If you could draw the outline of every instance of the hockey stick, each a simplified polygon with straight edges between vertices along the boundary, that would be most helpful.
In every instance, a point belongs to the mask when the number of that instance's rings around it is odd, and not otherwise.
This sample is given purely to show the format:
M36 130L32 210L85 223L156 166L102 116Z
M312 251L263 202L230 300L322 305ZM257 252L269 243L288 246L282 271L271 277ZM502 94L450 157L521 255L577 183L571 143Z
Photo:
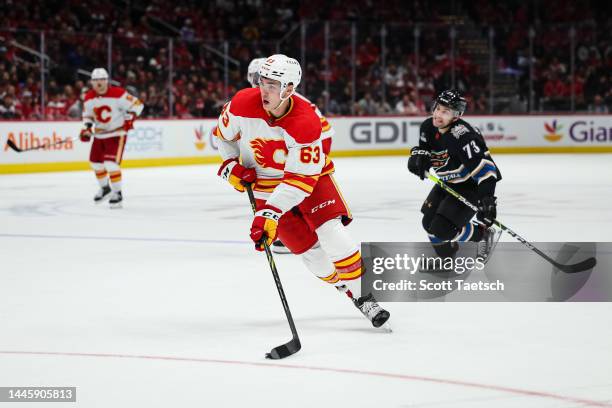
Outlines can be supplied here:
M493 223L504 231L508 233L513 237L546 260L560 270L566 273L575 273L585 271L593 268L596 264L596 259L592 257L575 264L561 264L555 261L515 232L496 219ZM478 207L473 204L460 194L454 190L436 176L428 172L428 178L457 199L474 211L478 213Z
M70 141L74 141L80 137L78 135L73 137L64 139L54 143L33 147L22 149L20 148L10 139L7 140L6 145L13 150L19 153L29 151L48 148L66 143ZM95 135L102 135L112 133L118 131L124 127L120 127L112 130L104 131L97 133L92 134Z
M301 348L301 344L298 335L289 307L278 273L270 248L264 238L263 244L265 251L275 282L292 334L292 340L282 345L275 347L268 353L266 353L266 358L271 359L282 359L298 352ZM245 185L254 215L256 212L256 201L250 184Z
M33 147L22 149L20 148L10 139L7 140L6 145L13 150L19 153L29 151L48 148L66 143L70 141L74 141L79 137L77 136L73 137L64 139L60 141L54 143Z

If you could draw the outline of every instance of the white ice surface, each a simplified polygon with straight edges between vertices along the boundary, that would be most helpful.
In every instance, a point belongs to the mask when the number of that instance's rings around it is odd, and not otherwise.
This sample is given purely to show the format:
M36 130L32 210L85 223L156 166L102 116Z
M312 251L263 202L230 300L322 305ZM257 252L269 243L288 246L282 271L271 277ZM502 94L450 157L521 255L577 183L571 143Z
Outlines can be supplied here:
M216 166L124 169L124 209L114 210L91 203L96 186L92 172L74 172L0 176L0 386L77 386L77 403L51 405L71 407L428 407L443 408L612 406L612 303L386 303L394 333L388 334L374 330L344 297L309 274L298 258L288 255L275 257L304 348L298 354L276 363L263 359L264 353L291 338L264 254L254 251L248 237L251 216L247 198L216 178ZM612 155L499 155L495 158L505 178L498 188L499 218L530 241L610 241ZM418 210L432 184L408 174L403 157L336 159L336 178L356 218L349 229L358 241L425 241ZM40 403L0 404L0 406L41 407Z

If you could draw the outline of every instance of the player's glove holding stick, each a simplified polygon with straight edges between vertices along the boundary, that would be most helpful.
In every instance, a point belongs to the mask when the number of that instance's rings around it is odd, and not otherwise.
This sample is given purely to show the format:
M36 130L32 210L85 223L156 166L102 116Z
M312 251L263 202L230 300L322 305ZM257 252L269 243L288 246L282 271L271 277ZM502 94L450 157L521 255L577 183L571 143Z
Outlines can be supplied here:
M411 155L408 162L408 168L410 172L418 176L423 181L427 176L426 172L431 168L431 154L430 152L419 147L417 145L411 149Z
M484 196L479 201L477 217L478 219L483 221L486 226L489 227L493 224L497 216L497 212L496 207L497 203L496 201L496 197L492 196Z
M229 182L237 191L244 192L246 183L253 184L256 180L256 170L253 168L247 168L241 165L236 158L230 159L223 162L218 171L218 176Z
M92 125L91 123L87 123L84 128L81 129L79 136L80 141L83 142L88 142L91 140L92 132Z
M273 206L265 205L263 208L256 212L250 231L250 237L255 243L255 249L262 252L264 249L264 240L269 245L271 245L277 237L277 231L278 223L282 214L281 210Z
M126 132L134 128L134 122L137 116L134 112L128 112L124 121L123 128Z

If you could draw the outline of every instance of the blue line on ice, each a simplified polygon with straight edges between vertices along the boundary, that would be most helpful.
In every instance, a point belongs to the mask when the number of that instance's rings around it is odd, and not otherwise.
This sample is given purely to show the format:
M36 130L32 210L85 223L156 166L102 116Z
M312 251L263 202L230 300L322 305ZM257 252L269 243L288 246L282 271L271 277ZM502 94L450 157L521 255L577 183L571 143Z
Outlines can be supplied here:
M170 238L157 238L135 237L119 237L87 236L55 235L22 234L0 234L0 238L29 238L52 239L76 239L105 240L136 241L163 242L190 243L217 244L251 244L251 241L219 240L180 239Z

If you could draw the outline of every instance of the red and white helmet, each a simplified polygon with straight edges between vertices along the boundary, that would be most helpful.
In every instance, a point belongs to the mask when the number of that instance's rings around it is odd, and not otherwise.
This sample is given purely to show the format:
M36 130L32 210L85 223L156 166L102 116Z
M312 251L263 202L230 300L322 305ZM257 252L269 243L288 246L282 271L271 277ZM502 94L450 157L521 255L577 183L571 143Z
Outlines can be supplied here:
M284 100L291 96L295 91L301 80L302 71L299 62L295 59L282 54L275 54L265 59L265 60L261 65L258 72L260 77L279 81L281 85L280 94L282 96L284 92L289 84L293 84L293 92L285 98L281 98Z
M265 58L255 58L249 63L247 73L247 79L249 83L250 83L252 87L257 87L259 82L259 69L262 64L265 60Z

